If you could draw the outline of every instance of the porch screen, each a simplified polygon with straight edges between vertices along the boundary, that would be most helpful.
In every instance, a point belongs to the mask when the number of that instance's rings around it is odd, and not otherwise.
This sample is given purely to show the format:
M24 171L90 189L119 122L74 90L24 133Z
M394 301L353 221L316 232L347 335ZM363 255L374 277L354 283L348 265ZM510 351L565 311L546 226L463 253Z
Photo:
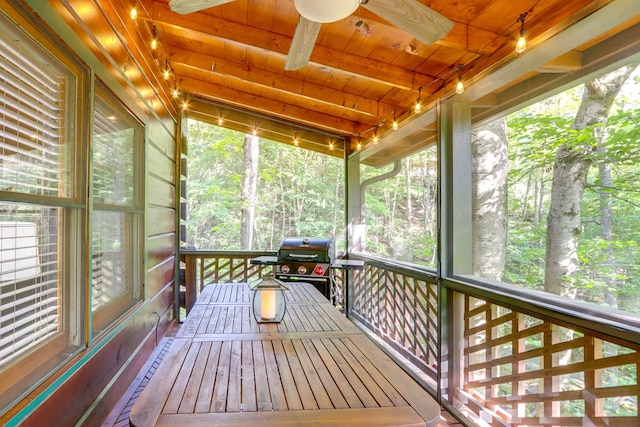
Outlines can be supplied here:
M79 155L75 152L74 135L75 108L78 80L76 73L19 30L0 13L0 108L0 413L7 402L21 392L15 384L39 369L45 369L67 357L70 345L77 346L82 338L79 322L71 322L71 315L81 290L70 286L76 270L70 267L71 254L78 244L73 238L81 227L82 207L74 181L75 160ZM13 370L19 371L19 375L12 374Z

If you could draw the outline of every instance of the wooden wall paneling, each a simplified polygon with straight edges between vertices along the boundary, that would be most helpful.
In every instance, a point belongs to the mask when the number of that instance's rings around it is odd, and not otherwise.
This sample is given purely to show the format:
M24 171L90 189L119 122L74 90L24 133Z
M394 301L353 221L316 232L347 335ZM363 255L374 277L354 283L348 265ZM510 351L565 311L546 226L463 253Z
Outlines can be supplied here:
M175 185L175 162L164 153L159 151L153 147L149 147L147 150L147 155L148 173L153 176L164 181L166 183L170 185Z
M155 120L147 123L147 132L148 142L160 152L170 159L175 162L176 158L175 148L176 128L175 122L173 122Z
M175 231L167 233L153 236L149 236L147 241L148 263L148 270L157 264L164 262L167 258L175 256L175 240L176 236Z
M146 285L149 295L155 295L164 290L169 284L173 283L175 274L174 264L175 258L167 258L165 261L154 265L148 269L148 280Z
M80 361L84 362L71 376L22 423L23 426L43 426L52 425L69 426L74 425L91 406L103 391L115 377L119 377L114 388L107 393L94 411L96 420L101 418L97 415L106 412L119 400L122 387L127 387L155 346L155 329L159 319L155 313L160 314L161 320L157 336L162 337L173 327L173 316L166 298L159 296L143 305L126 320L123 329L113 336L107 334L103 339L96 342L95 346L101 348L87 360L81 360L94 350L88 349L70 364L76 364Z
M158 208L174 209L171 207L171 202L175 200L176 194L176 187L170 183L151 174L148 178L148 192L150 193L148 196L148 202L150 206L154 206Z
M170 232L170 233L175 231L175 225L176 213L174 208L167 208L160 206L156 206L150 205L147 210L147 230L150 235L158 235Z

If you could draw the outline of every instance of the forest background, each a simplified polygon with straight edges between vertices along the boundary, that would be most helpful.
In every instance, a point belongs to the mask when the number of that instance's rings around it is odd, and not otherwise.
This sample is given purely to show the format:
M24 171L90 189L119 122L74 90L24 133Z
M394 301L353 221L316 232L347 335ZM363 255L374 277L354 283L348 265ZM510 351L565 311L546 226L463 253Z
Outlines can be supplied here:
M636 63L605 74L572 89L473 129L473 229L474 273L479 276L640 314L640 226L640 74ZM344 160L191 120L188 121L187 244L200 249L223 250L243 249L274 250L286 236L309 236L334 237L339 251L345 249ZM437 262L437 147L431 147L402 160L402 169L396 176L367 187L365 202L366 242L365 253L434 268ZM376 169L361 165L361 181L388 172L391 168Z

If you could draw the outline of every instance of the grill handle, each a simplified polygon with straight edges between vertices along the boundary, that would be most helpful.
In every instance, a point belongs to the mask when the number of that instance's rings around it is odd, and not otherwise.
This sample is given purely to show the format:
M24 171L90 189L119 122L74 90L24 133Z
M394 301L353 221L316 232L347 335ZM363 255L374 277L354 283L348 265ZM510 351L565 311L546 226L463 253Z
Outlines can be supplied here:
M290 256L288 257L295 258L309 260L314 259L318 257L318 254L299 254L291 253L287 255Z

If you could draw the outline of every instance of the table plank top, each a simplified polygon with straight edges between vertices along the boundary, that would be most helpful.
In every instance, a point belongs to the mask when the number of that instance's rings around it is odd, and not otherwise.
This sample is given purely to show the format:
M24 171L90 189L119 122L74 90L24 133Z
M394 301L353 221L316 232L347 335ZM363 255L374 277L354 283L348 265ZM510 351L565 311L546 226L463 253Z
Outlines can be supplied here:
M156 372L131 411L130 422L135 426L261 425L267 426L334 425L365 426L427 426L436 424L440 413L439 405L372 341L323 297L312 285L296 283L287 306L287 315L281 324L257 324L252 316L247 284L224 284L207 286L185 321Z

